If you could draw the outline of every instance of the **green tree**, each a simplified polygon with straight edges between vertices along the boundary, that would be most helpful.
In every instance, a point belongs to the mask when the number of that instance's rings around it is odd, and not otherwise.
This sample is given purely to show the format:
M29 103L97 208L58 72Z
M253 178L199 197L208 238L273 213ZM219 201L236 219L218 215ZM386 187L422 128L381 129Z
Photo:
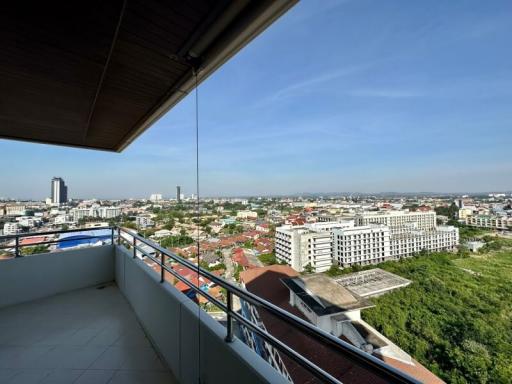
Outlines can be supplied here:
M339 266L333 264L325 273L329 276L331 277L335 277L340 275L342 274L342 270L339 267Z
M306 264L303 268L303 273L306 274L310 274L314 272L313 268L311 264L312 263L310 263Z
M512 334L510 330L512 323L509 313L512 299L512 252L507 243L499 251L487 254L483 257L464 257L448 252L432 253L426 257L407 258L399 262L387 262L377 265L383 269L413 281L409 286L372 299L375 307L362 311L362 318L446 381L452 383L510 383L512 368ZM496 238L490 237L488 242L494 242Z
M263 254L259 255L258 258L264 265L273 265L277 264L277 260L275 256L275 253L271 252L273 253Z
M21 247L20 249L20 253L25 256L30 255L45 253L49 251L48 246L46 245L34 245L36 246L25 247Z
M194 242L194 241L191 237L184 235L181 235L177 236L170 236L163 238L160 242L161 246L166 248L181 247L195 243Z

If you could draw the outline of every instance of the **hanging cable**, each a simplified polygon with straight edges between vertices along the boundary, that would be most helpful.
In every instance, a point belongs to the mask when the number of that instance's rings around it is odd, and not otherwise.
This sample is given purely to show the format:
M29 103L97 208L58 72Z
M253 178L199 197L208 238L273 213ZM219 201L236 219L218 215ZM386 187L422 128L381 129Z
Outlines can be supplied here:
M195 134L196 156L196 241L197 263L197 280L198 288L200 288L200 235L199 231L200 213L200 200L199 177L199 110L198 79L197 69L193 69L193 73L195 81ZM198 296L198 383L201 384L201 310L199 300L200 296Z

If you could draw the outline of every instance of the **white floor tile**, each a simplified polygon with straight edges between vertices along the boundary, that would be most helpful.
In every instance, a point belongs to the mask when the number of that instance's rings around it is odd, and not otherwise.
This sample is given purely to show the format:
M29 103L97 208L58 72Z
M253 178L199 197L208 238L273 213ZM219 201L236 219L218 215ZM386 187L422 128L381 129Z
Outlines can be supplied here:
M129 305L115 286L109 286L104 289L84 289L50 297L40 300L0 309L0 384L24 383L59 384L69 383L86 384L129 383L174 384L172 376L156 354Z

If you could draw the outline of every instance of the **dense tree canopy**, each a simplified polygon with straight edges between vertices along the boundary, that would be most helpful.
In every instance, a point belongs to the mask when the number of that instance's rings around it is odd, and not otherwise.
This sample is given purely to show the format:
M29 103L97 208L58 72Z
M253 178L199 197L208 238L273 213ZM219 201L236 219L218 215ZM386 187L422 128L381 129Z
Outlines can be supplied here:
M181 234L183 235L175 236L168 236L161 240L160 244L164 247L169 248L176 247L180 247L192 244L194 241L191 237Z
M463 258L447 253L441 253L394 262L384 263L378 266L411 280L412 284L406 288L372 299L377 307L363 311L363 318L447 382L452 383L512 383L512 251L508 251Z

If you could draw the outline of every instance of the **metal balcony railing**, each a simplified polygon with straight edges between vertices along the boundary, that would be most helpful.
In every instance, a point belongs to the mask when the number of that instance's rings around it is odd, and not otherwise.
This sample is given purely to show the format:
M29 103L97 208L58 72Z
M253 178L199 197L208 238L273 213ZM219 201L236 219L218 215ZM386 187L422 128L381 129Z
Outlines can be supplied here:
M391 383L397 383L420 384L421 382L397 369L386 364L377 358L320 329L306 321L243 289L211 273L188 260L133 232L119 227L104 227L66 230L0 236L0 250L5 249L13 250L14 257L22 257L20 250L24 247L32 247L38 245L49 245L63 242L81 240L76 237L69 239L63 238L25 245L21 244L20 239L37 236L47 236L65 233L94 231L107 229L111 231L111 237L104 243L116 245L127 244L133 251L133 259L141 255L155 262L160 268L160 282L164 283L167 272L225 312L227 316L226 334L225 341L231 343L234 339L234 329L233 324L235 320L249 329L275 348L323 382L335 384L342 384L342 382L296 351L272 335L262 327L243 316L233 309L233 300L234 296L258 308L266 311L291 327L295 327L307 335L328 346L367 371ZM165 264L165 256L176 263L195 272L226 290L227 294L227 303L220 301L181 275L170 266ZM155 253L155 255L148 253L141 245L149 246ZM15 240L13 245L1 245L5 242ZM100 236L84 236L83 239L91 239Z

